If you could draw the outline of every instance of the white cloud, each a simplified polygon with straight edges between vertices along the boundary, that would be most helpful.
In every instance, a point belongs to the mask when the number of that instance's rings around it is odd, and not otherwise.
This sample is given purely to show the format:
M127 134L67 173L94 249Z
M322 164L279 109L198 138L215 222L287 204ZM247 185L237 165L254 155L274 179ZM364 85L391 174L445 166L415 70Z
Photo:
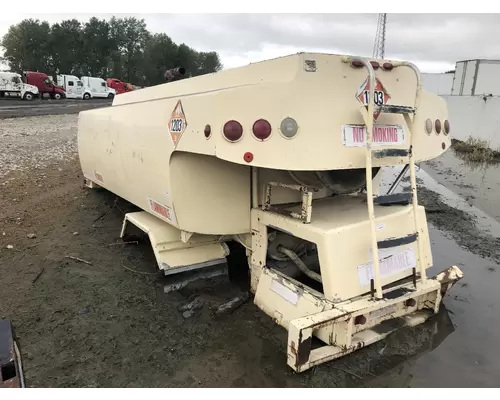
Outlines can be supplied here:
M225 67L229 68L301 51L314 51L371 56L377 21L377 14L125 14L114 14L118 16L134 15L139 18L144 18L150 31L167 33L176 43L183 42L198 50L218 52ZM389 14L387 22L386 58L404 59L415 62L423 72L441 72L453 68L456 60L478 58L500 59L500 18L495 14ZM110 18L112 14L21 14L0 15L0 35L4 35L10 25L20 22L24 18L37 18L52 23L75 17L84 22L94 15L100 18Z

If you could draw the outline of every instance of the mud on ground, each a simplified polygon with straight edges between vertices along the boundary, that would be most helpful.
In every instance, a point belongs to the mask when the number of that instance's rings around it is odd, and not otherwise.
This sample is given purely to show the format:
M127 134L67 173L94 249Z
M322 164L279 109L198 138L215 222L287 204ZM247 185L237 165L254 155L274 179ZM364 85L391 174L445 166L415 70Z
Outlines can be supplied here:
M417 191L418 201L420 205L424 206L426 211L427 221L441 231L446 233L463 248L482 257L491 259L496 263L500 263L500 238L493 237L478 229L476 222L475 217L461 210L454 208L447 204L442 200L440 195L422 185L421 180L417 179ZM405 177L402 181L409 182L409 177ZM409 191L409 188L404 189Z

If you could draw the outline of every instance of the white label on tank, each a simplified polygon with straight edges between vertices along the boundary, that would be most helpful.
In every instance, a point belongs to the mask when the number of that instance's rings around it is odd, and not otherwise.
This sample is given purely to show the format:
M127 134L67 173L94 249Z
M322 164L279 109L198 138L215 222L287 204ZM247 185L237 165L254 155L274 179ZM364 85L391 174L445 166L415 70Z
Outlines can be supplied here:
M273 291L289 302L294 305L296 305L298 301L298 294L285 286L279 282L273 279L271 283L271 290Z
M394 275L407 269L416 267L416 260L413 248L407 248L406 250L400 251L393 249L379 249L379 263L380 277L385 278ZM373 280L373 262L360 265L357 268L359 282L361 286L369 286L372 278Z

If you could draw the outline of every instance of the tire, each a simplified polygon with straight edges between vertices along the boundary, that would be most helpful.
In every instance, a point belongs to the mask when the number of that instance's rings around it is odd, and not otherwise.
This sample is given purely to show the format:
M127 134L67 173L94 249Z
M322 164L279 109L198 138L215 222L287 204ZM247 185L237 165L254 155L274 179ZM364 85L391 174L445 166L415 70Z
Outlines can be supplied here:
M88 93L84 93L83 98L85 100L89 100L90 98L90 94Z
M60 100L64 97L59 93L54 93L53 95L53 99L58 100Z
M34 98L34 94L30 92L29 92L25 93L25 94L23 99L28 101L32 101Z
M114 94L113 93L109 93L107 97L109 99L113 99L114 98Z

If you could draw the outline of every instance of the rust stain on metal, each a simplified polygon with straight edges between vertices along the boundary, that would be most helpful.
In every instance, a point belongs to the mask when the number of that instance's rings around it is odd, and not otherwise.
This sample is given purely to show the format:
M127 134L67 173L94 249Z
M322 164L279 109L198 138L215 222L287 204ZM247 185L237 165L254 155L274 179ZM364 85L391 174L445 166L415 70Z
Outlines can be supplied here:
M296 366L297 368L304 364L308 362L309 360L311 349L312 339L312 335L306 339L302 341L302 329L299 333L299 338L298 340L299 342L296 355Z
M316 72L317 69L316 62L315 60L304 60L304 68L306 72Z

